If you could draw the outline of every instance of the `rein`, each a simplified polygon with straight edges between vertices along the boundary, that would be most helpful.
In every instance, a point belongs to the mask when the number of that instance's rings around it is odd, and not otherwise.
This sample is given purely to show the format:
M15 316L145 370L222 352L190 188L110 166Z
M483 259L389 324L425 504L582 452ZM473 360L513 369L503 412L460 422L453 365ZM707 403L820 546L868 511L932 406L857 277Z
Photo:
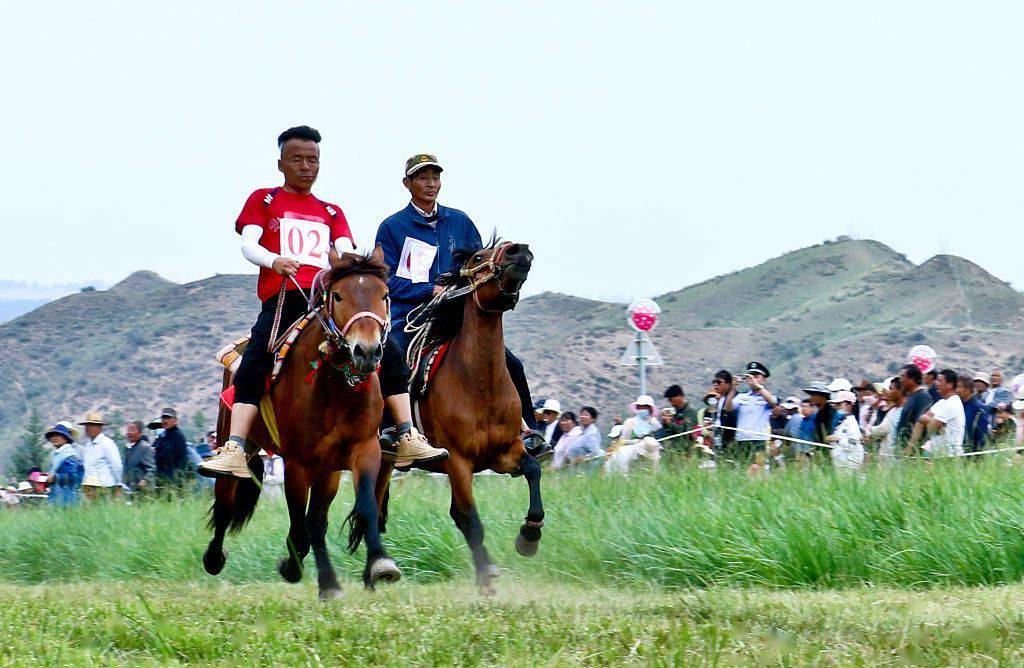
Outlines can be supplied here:
M306 301L309 313L313 314L320 326L325 339L318 348L319 359L311 363L313 369L307 378L307 382L311 382L323 361L330 363L333 368L341 373L350 387L362 386L367 380L369 374L358 373L352 363L351 347L346 336L354 324L363 319L371 319L381 327L381 346L385 346L391 330L390 312L391 304L389 295L386 300L386 319L370 311L363 311L353 314L340 330L333 317L332 311L334 296L325 283L327 269L314 276L313 285L308 296L293 276L288 278ZM287 338L287 332L275 341L279 328L287 282L283 281L270 339L269 352L275 352ZM333 354L345 350L349 357L339 365L332 360Z
M500 277L505 269L501 264L506 252L513 242L503 241L495 245L494 250L489 258L472 267L464 267L459 270L459 277L469 278L468 284L460 288L450 286L426 303L413 309L408 315L404 331L413 335L406 352L406 364L413 370L417 369L432 326L432 321L423 317L442 303L471 294L476 306L480 311L491 314L503 314L503 310L486 308L480 302L477 290L487 283ZM506 292L499 282L499 290L502 295L512 300L513 305L518 302L519 295L518 291L512 293Z

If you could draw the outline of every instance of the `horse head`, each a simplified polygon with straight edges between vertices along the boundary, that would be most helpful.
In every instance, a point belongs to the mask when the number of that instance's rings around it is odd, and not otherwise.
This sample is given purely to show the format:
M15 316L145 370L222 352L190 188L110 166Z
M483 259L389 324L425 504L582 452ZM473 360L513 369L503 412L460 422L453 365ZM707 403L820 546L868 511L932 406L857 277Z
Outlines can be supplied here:
M330 339L336 349L333 354L349 356L358 374L372 374L380 364L387 335L390 329L390 302L387 284L388 266L384 263L382 247L378 244L372 253L366 256L355 253L337 254L332 247L329 256L330 268L322 282L325 292L324 306L330 328L334 334Z
M492 312L502 312L514 309L519 299L520 290L527 279L534 257L527 244L520 244L507 241L500 241L488 247L475 251L465 262L460 272L475 288L474 299L481 310Z

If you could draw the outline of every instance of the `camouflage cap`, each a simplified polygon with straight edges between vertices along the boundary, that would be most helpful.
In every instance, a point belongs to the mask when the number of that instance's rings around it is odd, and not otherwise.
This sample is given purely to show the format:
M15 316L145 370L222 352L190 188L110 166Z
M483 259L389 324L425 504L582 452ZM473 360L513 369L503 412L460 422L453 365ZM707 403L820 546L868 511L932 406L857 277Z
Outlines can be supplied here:
M440 173L443 169L438 162L436 156L429 154L418 154L411 157L406 161L405 168L405 173L406 177L410 177L419 170L425 167L435 167Z

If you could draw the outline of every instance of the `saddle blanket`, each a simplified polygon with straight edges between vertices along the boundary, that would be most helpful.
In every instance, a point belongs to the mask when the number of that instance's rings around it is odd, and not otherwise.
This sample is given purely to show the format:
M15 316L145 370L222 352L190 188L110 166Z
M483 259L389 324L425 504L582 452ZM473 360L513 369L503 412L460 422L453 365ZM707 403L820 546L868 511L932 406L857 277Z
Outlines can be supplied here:
M451 345L451 341L444 341L419 356L419 364L410 376L409 389L413 398L420 399L426 396L430 382L440 367Z

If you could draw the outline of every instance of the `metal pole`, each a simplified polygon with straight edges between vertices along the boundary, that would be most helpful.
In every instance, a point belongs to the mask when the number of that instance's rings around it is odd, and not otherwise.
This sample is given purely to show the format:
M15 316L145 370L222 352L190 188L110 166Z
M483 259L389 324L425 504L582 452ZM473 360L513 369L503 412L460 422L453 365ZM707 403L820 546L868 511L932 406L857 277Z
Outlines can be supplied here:
M646 395L646 374L645 361L646 357L644 353L643 344L646 335L638 330L636 339L638 358L639 381L640 387L640 395Z

